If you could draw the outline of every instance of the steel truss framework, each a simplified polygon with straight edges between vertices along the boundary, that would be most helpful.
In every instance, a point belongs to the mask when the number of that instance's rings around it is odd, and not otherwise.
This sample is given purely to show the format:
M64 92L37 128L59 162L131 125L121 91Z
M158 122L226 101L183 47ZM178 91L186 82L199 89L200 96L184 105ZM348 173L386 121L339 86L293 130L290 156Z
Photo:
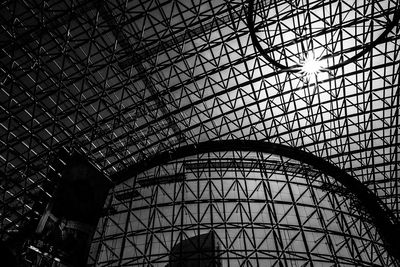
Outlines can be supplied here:
M107 175L116 175L132 165L161 152L204 141L236 139L266 141L296 147L329 161L352 175L373 191L399 217L399 141L400 115L399 64L400 39L399 26L395 25L381 42L353 62L309 79L299 74L284 72L272 65L254 49L246 20L248 7L246 1L226 0L175 1L171 0L99 1L72 0L34 1L14 0L0 2L0 158L1 228L2 238L8 238L11 232L21 231L30 220L38 217L52 193L52 186L58 179L57 152L62 147L79 149ZM324 1L327 7L325 13L316 12L312 4L305 8L306 22L326 28L326 41L338 60L350 57L355 45L376 39L400 5L398 1L384 1L335 1ZM293 26L292 33L301 34L301 26L294 15L280 18L288 1L265 1L274 5L275 13L268 13L269 4L257 8L258 15L269 14L265 19L270 25ZM308 40L322 42L314 31ZM352 22L360 22L364 27L351 28ZM291 1L300 7L308 1ZM276 38L273 45L283 47ZM280 60L285 61L285 54L281 54Z
M324 70L333 70L344 66L355 61L369 51L376 45L386 41L387 35L399 22L400 16L400 9L395 1L347 1L342 3L333 1L262 1L248 0L247 21L253 44L266 60L275 66L286 71L300 72L302 63L309 58L318 59ZM362 35L358 33L361 29Z
M138 174L133 178L116 187L114 193L116 197L112 203L114 212L104 218L94 241L91 260L98 266L166 266L172 248L178 243L191 237L213 231L216 235L218 251L217 255L223 266L371 266L393 266L396 262L387 253L375 227L371 225L372 217L363 212L356 200L352 197L357 191L347 190L334 178L321 172L327 165L318 161L319 169L305 163L314 160L305 154L297 154L305 161L298 161L281 155L288 154L284 147L274 147L278 155L260 151L268 145L256 151L243 151L244 146L235 146L240 150L230 151L233 147L224 143L226 151L217 152L222 148L217 142L206 146L213 152L202 153L192 156L206 147L200 143L201 149L193 149L173 156L170 162L166 156L157 164L147 165L147 170ZM335 193L330 189L336 187Z

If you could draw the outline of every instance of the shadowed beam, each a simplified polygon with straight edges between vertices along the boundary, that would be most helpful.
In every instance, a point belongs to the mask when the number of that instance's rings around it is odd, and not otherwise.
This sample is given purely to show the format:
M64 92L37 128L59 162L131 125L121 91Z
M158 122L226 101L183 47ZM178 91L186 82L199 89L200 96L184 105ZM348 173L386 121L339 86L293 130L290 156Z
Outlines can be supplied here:
M131 55L132 58L139 58L139 57L132 47L127 36L125 34L113 15L111 10L107 6L107 1L101 1L96 4L99 13L110 28L113 34L117 40L119 45L126 55ZM136 70L143 81L146 87L150 92L152 96L156 96L154 101L155 101L157 106L159 107L162 114L168 114L169 112L165 103L161 97L160 97L155 85L151 79L147 74L146 70L142 63L139 61L135 66ZM166 121L173 131L177 135L178 143L183 142L187 139L181 129L177 125L173 117L166 117Z

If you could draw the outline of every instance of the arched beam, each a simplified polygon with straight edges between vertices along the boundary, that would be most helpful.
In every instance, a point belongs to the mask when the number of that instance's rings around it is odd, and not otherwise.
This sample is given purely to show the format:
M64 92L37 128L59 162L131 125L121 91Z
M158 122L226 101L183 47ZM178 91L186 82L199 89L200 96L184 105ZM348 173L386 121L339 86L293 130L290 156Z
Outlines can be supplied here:
M309 165L327 175L331 176L357 198L372 220L382 239L383 240L388 252L400 262L400 232L398 221L394 215L376 195L358 180L343 170L319 157L307 152L289 146L278 144L253 140L223 140L219 141L210 141L183 146L170 151L166 151L137 163L111 176L112 180L117 184L127 180L149 169L178 159L203 153L233 151L240 151L257 152L274 154L296 160Z
M250 36L253 44L258 52L269 62L276 67L284 71L293 72L298 72L300 65L288 66L284 65L280 63L268 55L265 49L263 49L260 43L257 38L255 30L254 19L254 2L257 0L248 0L248 7L247 14L246 18ZM387 36L392 30L396 26L397 26L400 20L400 6L398 6L395 11L392 20L388 22L384 31L374 40L368 44L366 44L360 52L351 57L344 61L325 68L327 70L334 70L344 66L350 63L354 62L365 54L370 51L378 44L384 42Z

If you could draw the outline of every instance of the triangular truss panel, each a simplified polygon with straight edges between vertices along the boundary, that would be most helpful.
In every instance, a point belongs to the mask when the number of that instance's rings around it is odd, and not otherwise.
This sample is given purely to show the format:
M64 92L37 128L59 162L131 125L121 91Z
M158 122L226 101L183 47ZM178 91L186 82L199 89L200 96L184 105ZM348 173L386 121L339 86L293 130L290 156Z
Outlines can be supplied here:
M99 230L93 243L91 260L99 266L105 266L115 262L119 265L140 266L166 266L170 261L173 247L183 241L209 232L215 233L218 260L224 266L360 266L372 264L379 266L389 266L393 264L393 260L385 251L384 245L370 219L346 190L332 178L306 164L280 156L265 153L245 152L213 152L183 158L151 169L115 188L113 205L115 212L105 218L110 222L105 231Z
M112 177L134 164L167 150L211 140L254 140L289 145L323 158L350 173L378 195L395 214L399 217L400 131L400 28L397 23L400 7L399 0L379 1L286 1L203 0L199 1L140 0L130 1L61 0L37 1L8 0L0 3L0 206L2 238L22 229L41 214L60 176L57 162L60 149L75 149L85 154L96 167ZM298 72L280 68L262 55L255 46L249 30L249 2L254 4L254 25L257 37L268 56L278 63L299 68ZM128 257L133 261L145 262L156 260L144 257L153 245L137 237L125 236L125 246L147 245ZM329 65L317 74L305 73L300 67L312 52ZM283 242L269 244L274 251L290 250L298 236L291 231ZM173 216L160 216L166 212L153 208L149 219L153 222L175 224ZM327 248L335 252L337 262L341 260L341 249L357 254L356 244ZM124 252L111 250L117 246L105 241L102 249L117 259L125 259ZM182 191L189 196L189 189L180 182L172 186L176 193L167 201L175 202ZM234 244L235 239L247 240L248 233L240 231L229 237ZM239 195L241 185L232 183L232 189L225 188L220 197L225 198L233 188ZM164 243L159 233L152 233L151 240L158 244ZM246 244L265 246L269 241L248 240ZM315 243L333 242L323 235L317 237ZM162 194L163 186L152 186L155 195ZM122 235L127 235L129 224L117 230ZM265 265L279 265L282 255ZM158 201L141 195L148 205ZM280 230L274 229L269 236L275 240ZM382 261L377 255L361 261ZM200 224L202 220L200 213L191 219ZM126 202L116 209L132 209ZM129 220L139 220L140 216L132 213ZM115 217L113 222L106 220L105 225L119 224ZM204 214L219 208L212 204ZM319 248L308 247L308 253L313 254ZM175 217L188 211L176 209ZM251 198L251 190L242 192ZM192 192L193 197L199 198L199 192ZM223 170L217 170L219 177L224 175ZM225 217L236 212L226 211Z

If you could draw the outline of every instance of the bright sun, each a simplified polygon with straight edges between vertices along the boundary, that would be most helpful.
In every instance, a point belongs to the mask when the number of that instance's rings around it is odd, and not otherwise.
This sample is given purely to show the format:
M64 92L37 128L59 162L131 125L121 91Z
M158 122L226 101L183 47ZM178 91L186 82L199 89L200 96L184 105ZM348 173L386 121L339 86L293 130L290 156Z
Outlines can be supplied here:
M314 58L314 57L312 54L308 56L307 57L301 64L301 72L305 74L306 75L313 75L319 73L322 69L322 64L319 60Z

